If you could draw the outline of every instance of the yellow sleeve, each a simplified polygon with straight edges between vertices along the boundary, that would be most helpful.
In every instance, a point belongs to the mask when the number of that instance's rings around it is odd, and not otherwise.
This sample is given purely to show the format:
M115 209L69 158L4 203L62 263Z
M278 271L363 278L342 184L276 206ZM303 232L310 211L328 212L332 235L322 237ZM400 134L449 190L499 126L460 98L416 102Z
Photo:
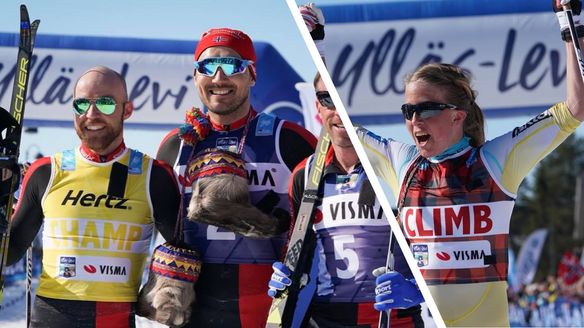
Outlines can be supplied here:
M532 119L522 126L515 128L511 131L486 143L483 147L482 154L492 175L505 190L515 196L521 182L539 162L556 148L573 133L580 123L571 113L563 102L555 105Z
M406 145L393 140L384 138L374 134L363 128L359 127L357 130L357 134L363 146L367 156L376 174L391 190L395 198L399 195L400 187L400 181L407 165L416 154L414 146Z

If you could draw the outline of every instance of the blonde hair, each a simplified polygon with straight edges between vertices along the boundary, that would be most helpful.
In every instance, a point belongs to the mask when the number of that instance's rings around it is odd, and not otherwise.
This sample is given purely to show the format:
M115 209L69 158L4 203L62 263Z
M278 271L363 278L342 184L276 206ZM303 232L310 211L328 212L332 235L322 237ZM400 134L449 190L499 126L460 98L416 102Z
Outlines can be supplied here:
M463 129L464 135L470 138L470 144L475 147L480 146L485 143L484 118L482 111L475 101L477 93L471 86L471 74L467 71L455 65L440 63L432 63L421 66L411 74L407 76L404 82L406 85L412 82L418 81L422 81L431 85L440 87L444 90L446 101L466 111L467 116L463 124Z

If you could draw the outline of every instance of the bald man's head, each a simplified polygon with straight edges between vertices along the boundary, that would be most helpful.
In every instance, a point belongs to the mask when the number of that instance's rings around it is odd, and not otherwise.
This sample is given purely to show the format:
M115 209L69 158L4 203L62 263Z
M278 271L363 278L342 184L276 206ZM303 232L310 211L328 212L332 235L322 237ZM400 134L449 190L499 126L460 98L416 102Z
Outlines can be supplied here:
M73 97L75 98L78 86L80 82L84 82L84 78L90 73L95 73L99 74L103 76L103 82L108 81L108 83L113 83L112 87L115 87L116 85L121 88L121 94L122 98L118 100L124 102L128 100L127 86L125 80L123 76L117 72L105 66L96 66L89 69L82 74L78 79L75 84L73 93Z

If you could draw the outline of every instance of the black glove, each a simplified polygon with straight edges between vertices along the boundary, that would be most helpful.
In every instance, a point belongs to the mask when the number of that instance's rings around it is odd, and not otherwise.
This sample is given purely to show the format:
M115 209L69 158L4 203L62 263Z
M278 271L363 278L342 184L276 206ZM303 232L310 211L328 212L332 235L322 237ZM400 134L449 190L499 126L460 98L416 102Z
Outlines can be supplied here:
M20 135L21 126L15 119L8 111L1 107L0 108L0 150L6 154L17 155L18 145L16 142L16 138ZM8 132L3 133L5 129ZM4 139L1 135L5 135Z
M317 7L314 3L309 3L309 4L300 6L299 10L315 44L318 50L321 57L324 57L325 53L324 39L325 35L324 27L325 23L325 19L321 9Z
M17 188L20 182L20 167L17 163L16 157L11 155L5 156L0 154L0 199L4 200L11 192L12 182L12 178L16 175L17 180L15 184L15 190L12 190L13 193Z

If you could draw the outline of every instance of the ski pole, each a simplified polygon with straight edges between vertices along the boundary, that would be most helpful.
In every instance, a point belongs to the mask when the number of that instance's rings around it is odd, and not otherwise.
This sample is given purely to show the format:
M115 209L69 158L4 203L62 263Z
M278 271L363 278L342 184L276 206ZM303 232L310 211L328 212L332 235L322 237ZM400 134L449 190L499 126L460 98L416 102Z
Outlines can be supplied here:
M31 316L32 294L32 260L33 262L32 255L32 244L27 250L26 255L27 259L26 260L26 274L27 278L26 283L26 328L30 327Z
M572 42L577 59L579 68L583 81L584 83L584 60L582 55L582 51L580 46L578 36L575 25L573 19L573 13L571 7L569 3L562 6L564 11L565 11L568 22Z
M395 259L394 258L393 251L395 244L394 235L392 230L390 233L388 251L388 255L386 261L386 272L393 271L395 262L394 264ZM381 328L386 328L390 327L390 314L391 310L387 310L389 311L384 311L380 313L378 327Z

